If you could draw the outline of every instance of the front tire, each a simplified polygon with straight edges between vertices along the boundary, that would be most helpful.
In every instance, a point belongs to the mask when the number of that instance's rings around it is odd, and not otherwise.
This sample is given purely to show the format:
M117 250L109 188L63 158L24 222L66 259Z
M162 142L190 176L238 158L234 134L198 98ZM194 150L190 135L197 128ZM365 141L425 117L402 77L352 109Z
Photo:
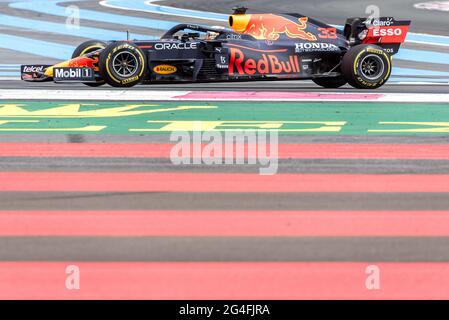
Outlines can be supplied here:
M131 43L125 42L115 42L106 47L100 55L99 63L100 69L100 73L108 84L114 87L131 87L136 85L143 81L147 65L145 56L141 49Z
M359 89L376 89L384 85L390 77L392 68L391 63L391 58L381 47L374 45L359 45L350 49L343 58L342 63L342 73L350 85Z
M342 76L338 76L340 77L334 77L330 78L322 77L312 79L313 82L318 85L325 88L332 89L340 88L341 87L347 83L347 80Z
M98 50L106 48L107 44L104 42L96 40L89 40L79 45L74 51L72 55L72 59ZM98 87L103 85L106 83L103 79L99 80L95 83L83 83L86 85L92 87Z

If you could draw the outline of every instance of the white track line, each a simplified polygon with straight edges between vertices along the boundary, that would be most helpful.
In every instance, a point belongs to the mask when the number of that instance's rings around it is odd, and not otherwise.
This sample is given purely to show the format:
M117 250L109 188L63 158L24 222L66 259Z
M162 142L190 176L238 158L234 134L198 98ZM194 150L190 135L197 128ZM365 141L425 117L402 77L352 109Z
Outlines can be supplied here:
M131 101L146 100L154 101L157 100L172 100L174 96L179 96L189 93L189 91L157 91L105 90L65 90L23 89L0 89L0 99L12 99L35 100L120 100L127 100Z
M412 44L419 44L435 46L448 47L449 47L449 44L442 43L428 42L424 41L410 40L406 40L405 43ZM424 51L423 49L422 51Z
M108 101L208 101L294 101L339 102L396 102L411 103L415 102L428 103L445 103L449 102L449 94L420 94L398 93L365 93L356 91L326 92L271 92L268 94L265 92L243 92L223 91L219 92L209 91L147 91L97 90L32 90L10 89L0 89L0 100L42 100L47 101L51 100Z
M413 6L418 9L431 10L446 12L449 12L449 1L430 1L432 2L428 2L418 3Z
M388 85L403 85L401 86L408 85L412 85L429 86L449 86L449 83L441 82L389 82Z

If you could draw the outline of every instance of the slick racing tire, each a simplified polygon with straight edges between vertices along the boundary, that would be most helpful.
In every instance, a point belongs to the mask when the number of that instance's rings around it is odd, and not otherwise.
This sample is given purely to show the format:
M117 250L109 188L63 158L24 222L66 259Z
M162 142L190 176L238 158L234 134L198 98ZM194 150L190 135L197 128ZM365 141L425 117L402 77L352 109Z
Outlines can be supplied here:
M89 53L93 52L97 50L106 48L107 44L104 42L96 40L89 40L79 45L75 50L72 55L72 59L83 55Z
M338 77L330 77L332 78L321 77L312 79L313 82L318 85L322 87L331 89L332 88L339 88L347 83L347 81L344 77L340 76Z
M374 45L359 45L350 49L343 58L342 63L342 73L350 85L359 89L375 89L384 85L391 75L391 58L381 47Z
M89 40L79 45L75 50L72 55L72 59L95 51L100 49L104 49L107 45L106 43L101 41L95 40ZM84 83L85 85L93 87L103 86L106 82L103 80L99 80L95 83Z
M103 78L110 85L114 87L131 87L142 82L145 77L146 66L147 64L145 56L141 49L131 43L125 42L116 42L107 46L100 55L99 63L100 73Z

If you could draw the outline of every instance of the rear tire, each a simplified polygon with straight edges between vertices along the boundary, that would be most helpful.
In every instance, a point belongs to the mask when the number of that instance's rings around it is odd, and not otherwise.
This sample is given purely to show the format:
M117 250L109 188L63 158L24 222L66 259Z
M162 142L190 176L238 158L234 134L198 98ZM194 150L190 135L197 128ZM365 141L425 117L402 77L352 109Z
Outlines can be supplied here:
M72 59L98 50L106 48L107 44L104 42L96 40L89 40L79 45L75 50L72 55ZM100 80L95 83L83 83L86 85L92 87L98 87L103 85L106 83L104 80Z
M110 85L114 87L132 87L142 82L145 76L147 65L145 56L142 50L131 43L125 42L115 42L106 47L100 55L99 64L101 77Z
M347 83L347 81L342 75L338 77L327 78L323 77L317 78L312 79L313 82L318 85L322 87L330 89L334 89L339 88Z
M381 47L374 45L359 45L350 49L343 58L342 63L342 73L350 85L359 89L376 89L384 85L391 75L391 58Z

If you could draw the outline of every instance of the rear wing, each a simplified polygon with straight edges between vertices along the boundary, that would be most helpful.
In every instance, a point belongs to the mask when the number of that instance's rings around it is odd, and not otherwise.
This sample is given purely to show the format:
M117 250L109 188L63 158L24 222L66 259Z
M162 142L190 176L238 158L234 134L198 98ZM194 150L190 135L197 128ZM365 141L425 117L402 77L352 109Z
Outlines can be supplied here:
M396 20L392 17L382 17L380 18L352 18L347 20L345 25L344 32L345 36L349 40L351 45L364 44L375 44L382 47L387 52L392 55L397 53L402 43L404 43L411 23L410 19L401 21Z

